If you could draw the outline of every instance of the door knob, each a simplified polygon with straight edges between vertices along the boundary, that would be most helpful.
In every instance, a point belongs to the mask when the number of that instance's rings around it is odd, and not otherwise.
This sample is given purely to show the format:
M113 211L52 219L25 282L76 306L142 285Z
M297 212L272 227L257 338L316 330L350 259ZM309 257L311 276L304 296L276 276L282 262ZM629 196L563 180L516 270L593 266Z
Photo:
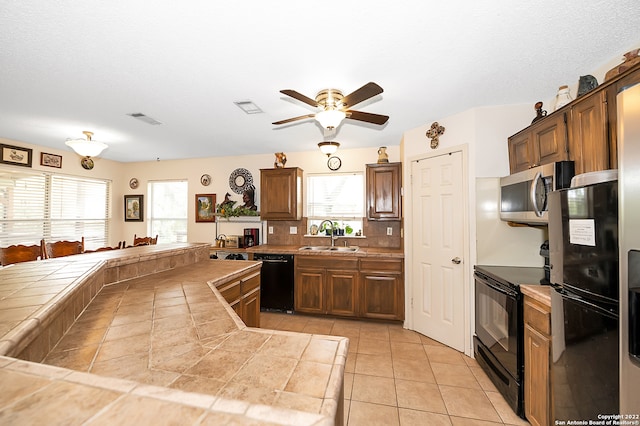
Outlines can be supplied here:
M456 264L460 264L461 263L461 259L458 257L456 257L451 260L452 262L452 263Z

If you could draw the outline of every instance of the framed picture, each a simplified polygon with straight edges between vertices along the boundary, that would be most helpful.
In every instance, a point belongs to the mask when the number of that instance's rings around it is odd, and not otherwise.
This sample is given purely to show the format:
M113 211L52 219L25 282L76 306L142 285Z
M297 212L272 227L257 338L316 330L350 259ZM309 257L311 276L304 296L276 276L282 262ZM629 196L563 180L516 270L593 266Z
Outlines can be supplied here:
M62 156L58 155L41 152L40 165L49 167L60 168L62 167Z
M216 216L215 217L216 207L216 194L195 194L195 200L196 222L215 222Z
M2 163L20 166L28 167L32 167L32 149L28 148L13 146L4 144L0 144L0 163Z
M142 222L144 219L144 215L143 210L144 206L143 199L143 195L124 195L124 212L125 222L133 221Z

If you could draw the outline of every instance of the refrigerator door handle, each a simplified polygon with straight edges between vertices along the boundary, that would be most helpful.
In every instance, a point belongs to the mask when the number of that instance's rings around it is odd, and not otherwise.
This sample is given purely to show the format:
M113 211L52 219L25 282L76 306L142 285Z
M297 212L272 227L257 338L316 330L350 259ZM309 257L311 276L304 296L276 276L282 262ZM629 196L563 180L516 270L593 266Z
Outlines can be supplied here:
M590 302L589 301L566 290L558 287L554 287L555 291L559 293L563 298L568 299L586 308L596 312L602 315L607 316L614 319L618 319L618 315L617 313Z

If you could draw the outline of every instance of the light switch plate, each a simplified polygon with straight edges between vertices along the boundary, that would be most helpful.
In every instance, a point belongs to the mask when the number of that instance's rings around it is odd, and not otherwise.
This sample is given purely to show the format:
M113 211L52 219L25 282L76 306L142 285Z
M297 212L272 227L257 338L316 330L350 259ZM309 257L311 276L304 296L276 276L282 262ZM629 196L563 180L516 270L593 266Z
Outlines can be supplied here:
M290 234L297 234L297 227L295 226L291 226L290 229Z

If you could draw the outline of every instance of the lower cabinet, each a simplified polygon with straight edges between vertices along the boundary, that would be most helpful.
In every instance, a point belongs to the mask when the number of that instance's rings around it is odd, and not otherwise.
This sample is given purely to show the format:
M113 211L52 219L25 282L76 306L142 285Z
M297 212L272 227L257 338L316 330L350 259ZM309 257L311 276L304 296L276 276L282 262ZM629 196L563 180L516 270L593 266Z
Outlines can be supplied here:
M550 331L550 308L525 295L524 302L524 397L525 415L530 424L536 426L542 426L551 424L551 402L550 369L551 344Z
M221 294L246 325L250 327L259 327L260 311L260 272L254 272L222 285L218 289Z
M378 259L372 260L354 258L350 259L324 256L296 256L295 261L295 310L302 313L325 314L347 317L373 318L393 320L404 320L404 298L403 261L396 259Z
M403 264L402 260L366 259L362 259L360 267L362 298L361 296L362 306L361 313L363 317L396 320L404 320L404 299Z
M295 310L299 312L322 314L329 314L354 317L358 315L357 293L358 271L358 259L338 259L330 257L314 256L296 256L295 261L296 268L295 275L295 285L294 289Z

